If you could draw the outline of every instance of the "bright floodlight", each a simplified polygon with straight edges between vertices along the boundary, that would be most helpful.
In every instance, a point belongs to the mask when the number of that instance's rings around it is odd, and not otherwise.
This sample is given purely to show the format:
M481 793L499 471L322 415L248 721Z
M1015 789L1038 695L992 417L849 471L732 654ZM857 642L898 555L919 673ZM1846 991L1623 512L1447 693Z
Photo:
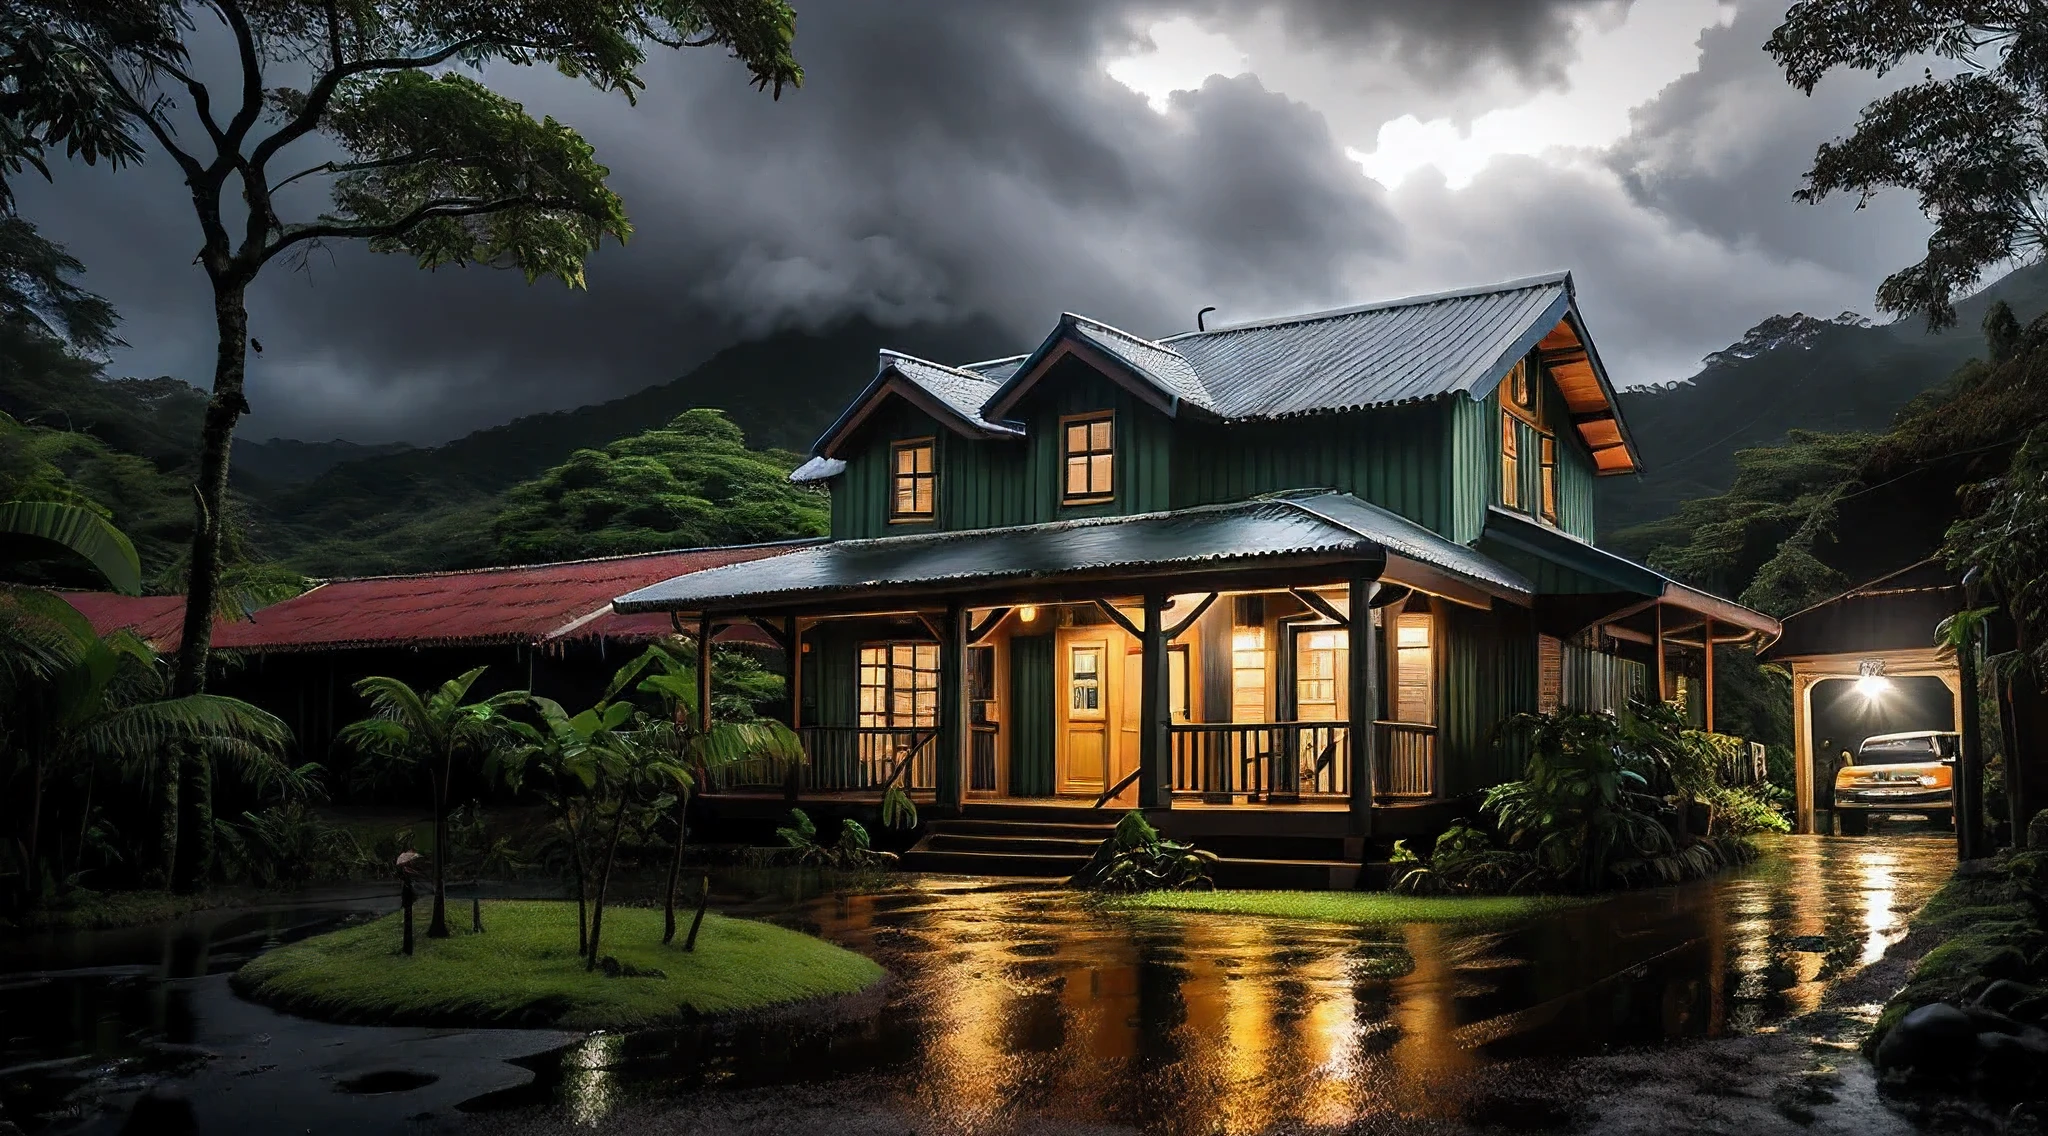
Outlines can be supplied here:
M1856 681L1856 690L1867 701L1877 701L1889 693L1892 685L1889 678L1879 675L1862 675Z

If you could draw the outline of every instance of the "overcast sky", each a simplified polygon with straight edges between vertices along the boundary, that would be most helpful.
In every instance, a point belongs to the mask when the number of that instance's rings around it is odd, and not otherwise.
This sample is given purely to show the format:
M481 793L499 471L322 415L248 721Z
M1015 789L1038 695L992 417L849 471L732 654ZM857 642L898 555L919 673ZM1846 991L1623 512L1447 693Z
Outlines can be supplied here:
M1678 379L1770 313L1866 311L1882 275L1917 258L1927 227L1905 198L1813 208L1790 201L1817 142L1846 133L1876 82L1831 76L1811 100L1791 90L1761 50L1786 0L986 0L795 0L806 85L775 102L749 88L738 65L706 51L657 56L637 107L545 73L504 66L485 78L531 107L579 127L611 168L637 234L594 258L584 293L481 268L420 273L407 260L336 248L296 270L274 264L253 297L252 415L242 435L433 442L524 413L598 401L671 378L722 345L783 327L821 327L855 312L888 323L990 317L1027 350L1069 309L1153 336L1188 329L1204 304L1231 322L1571 268L1608 366L1623 385ZM212 326L192 217L166 162L144 171L64 170L53 188L21 182L22 211L89 264L88 284L115 299L126 319L113 372L209 381Z

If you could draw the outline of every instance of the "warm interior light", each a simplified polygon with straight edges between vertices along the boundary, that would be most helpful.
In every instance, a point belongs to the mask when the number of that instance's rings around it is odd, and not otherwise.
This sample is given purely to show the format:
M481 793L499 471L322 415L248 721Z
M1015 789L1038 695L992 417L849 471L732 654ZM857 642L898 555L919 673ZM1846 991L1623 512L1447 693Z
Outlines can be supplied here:
M1233 650L1238 651L1262 651L1264 646L1263 628L1251 628L1234 631L1233 640Z
M1037 608L1033 605L1026 604L1019 607L1017 612L1019 620L1026 623L1033 622L1037 617Z
M1891 679L1881 675L1862 675L1856 681L1856 691L1867 701L1878 701L1891 691Z

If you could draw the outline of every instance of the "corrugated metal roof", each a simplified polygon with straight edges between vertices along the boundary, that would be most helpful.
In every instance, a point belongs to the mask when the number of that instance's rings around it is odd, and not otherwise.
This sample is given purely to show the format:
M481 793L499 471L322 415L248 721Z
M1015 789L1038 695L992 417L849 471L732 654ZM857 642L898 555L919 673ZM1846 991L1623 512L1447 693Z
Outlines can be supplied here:
M1374 540L1389 552L1436 567L1482 586L1486 590L1525 596L1534 594L1535 587L1525 576L1475 550L1450 541L1414 521L1349 494L1324 492L1287 497L1295 506Z
M1161 344L1186 359L1206 389L1214 412L1227 419L1269 418L1370 407L1487 390L1562 317L1570 296L1569 275L1562 273L1482 288L1430 295L1172 337Z
M1009 423L989 421L982 416L983 408L1000 385L974 371L947 366L893 351L883 351L878 374L896 373L929 393L966 421L986 433L1004 435L1021 435L1022 429Z
M130 630L162 653L176 652L182 641L182 626L185 602L183 596L133 596L103 592L64 592L58 594L86 618L96 634L104 636L120 629ZM216 635L220 624L216 621Z
M1493 590L1529 591L1528 583L1512 571L1386 511L1343 494L1322 493L1129 516L1067 521L1006 528L838 541L796 551L766 563L698 572L623 595L614 604L622 612L740 607L748 603L848 597L892 588L1006 581L1049 581L1108 569L1241 564L1248 566L1276 557L1325 554L1369 560L1391 550Z
M1063 330L1069 328L1085 341L1115 357L1172 398L1212 411L1217 409L1211 393L1205 386L1205 380L1187 358L1173 349L1128 333L1102 322L1069 313L1063 316Z
M1681 582L1561 530L1500 506L1490 506L1483 528L1483 540L1495 540L1609 584L1618 590L1634 592L1662 603L1774 637L1781 633L1779 621L1729 600Z
M465 644L537 643L610 634L624 638L629 625L608 623L610 598L634 588L704 570L777 557L816 541L686 550L568 562L428 574L331 580L300 596L257 612L251 620L217 625L215 648L253 652L278 652L383 646L443 646Z

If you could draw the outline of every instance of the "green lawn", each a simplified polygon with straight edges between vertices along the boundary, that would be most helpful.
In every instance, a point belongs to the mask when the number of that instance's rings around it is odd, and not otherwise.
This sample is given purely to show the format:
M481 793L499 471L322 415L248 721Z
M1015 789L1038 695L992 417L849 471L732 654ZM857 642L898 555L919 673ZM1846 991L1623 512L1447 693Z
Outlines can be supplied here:
M421 898L415 956L400 955L401 916L397 914L279 948L250 961L234 977L235 989L254 1000L307 1016L358 1023L551 1026L574 1028L626 1028L651 1025L689 1015L735 1013L812 998L859 992L883 978L884 970L870 959L816 938L760 922L707 915L694 952L681 950L682 930L672 946L661 945L662 913L645 908L606 908L601 952L640 970L659 969L666 978L606 977L602 970L587 973L576 951L576 907L568 902L522 901L487 902L483 908L484 934L470 934L468 905L451 905L450 916L459 933L445 941L424 938L429 900Z
M1554 896L1414 896L1381 892L1325 892L1220 890L1204 891L1154 892L1104 898L1103 905L1115 910L1199 912L1289 918L1364 926L1380 926L1416 923L1508 924L1553 911L1598 901Z

